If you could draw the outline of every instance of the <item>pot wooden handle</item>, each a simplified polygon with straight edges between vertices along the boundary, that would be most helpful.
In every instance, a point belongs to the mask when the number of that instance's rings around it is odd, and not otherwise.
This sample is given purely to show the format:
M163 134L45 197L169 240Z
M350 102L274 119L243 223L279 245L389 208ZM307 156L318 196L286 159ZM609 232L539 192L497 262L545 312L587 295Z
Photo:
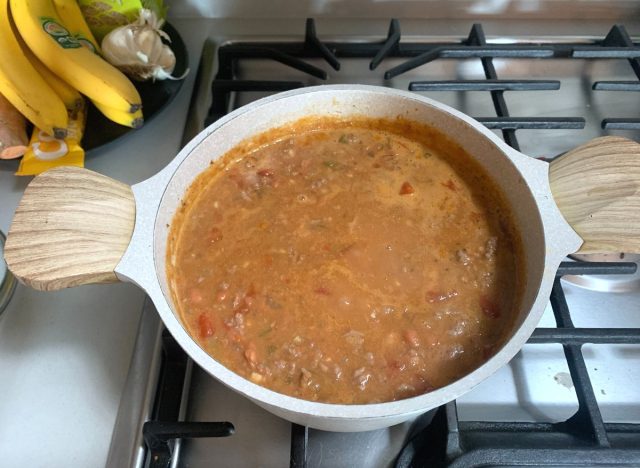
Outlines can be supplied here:
M608 136L595 139L553 160L550 165L550 185L556 203L565 218L584 241L579 253L596 253L615 252L640 253L640 144L621 137Z
M60 167L48 171L38 176L28 185L17 209L7 237L4 254L8 267L18 279L30 287L40 290L54 290L91 283L105 283L118 281L114 270L128 246L133 231L135 218L135 204L133 194L130 187L110 178L88 170L74 167Z

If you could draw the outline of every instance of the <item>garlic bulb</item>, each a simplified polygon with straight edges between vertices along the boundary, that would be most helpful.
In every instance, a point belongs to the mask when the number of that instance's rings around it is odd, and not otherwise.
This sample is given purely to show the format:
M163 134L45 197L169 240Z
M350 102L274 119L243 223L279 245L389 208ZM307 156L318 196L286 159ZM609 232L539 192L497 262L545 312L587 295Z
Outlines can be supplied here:
M150 79L156 80L173 79L183 79L189 70L179 77L172 76L176 60L175 56L170 47L162 42L162 38L170 42L169 36L160 29L164 21L157 18L155 12L147 9L141 9L138 19L133 23L116 28L106 35L102 42L102 54L106 60L132 78L142 81Z

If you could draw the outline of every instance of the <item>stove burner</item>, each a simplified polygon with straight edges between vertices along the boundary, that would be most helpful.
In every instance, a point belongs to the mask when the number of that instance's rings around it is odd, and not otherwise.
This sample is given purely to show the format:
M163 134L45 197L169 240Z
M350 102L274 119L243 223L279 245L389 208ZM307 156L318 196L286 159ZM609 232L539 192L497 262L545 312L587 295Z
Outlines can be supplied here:
M607 423L603 421L582 351L583 344L640 344L640 328L575 328L572 322L561 280L570 278L635 277L637 263L579 261L562 263L557 273L550 300L558 327L536 329L528 344L553 343L562 345L578 401L578 411L566 421L550 423L459 421L455 400L417 419L394 465L401 468L419 466L557 465L585 466L590 464L640 466L640 424ZM238 62L255 59L271 59L317 80L327 80L327 72L305 60L321 59L334 70L340 70L342 57L370 59L369 68L373 71L389 58L406 60L383 73L386 80L440 58L480 59L486 80L413 81L408 86L411 91L489 91L496 116L475 118L490 128L500 130L506 142L514 148L519 149L516 131L526 129L582 129L586 120L580 116L560 117L511 117L504 92L559 90L561 83L555 80L508 80L498 78L493 58L590 59L597 58L627 59L640 80L640 48L633 43L623 26L615 25L604 39L583 43L561 42L501 44L488 44L481 25L474 25L466 39L450 42L402 42L399 21L391 20L386 38L381 41L357 42L323 42L317 37L314 20L308 19L303 42L230 42L217 49L219 69L211 86L213 103L205 120L207 125L221 117L233 108L235 96L243 92L276 92L305 86L309 82L302 78L298 81L242 79L237 76ZM147 422L144 427L145 439L151 450L147 455L147 462L161 462L160 466L167 466L172 440L181 438L231 435L234 429L230 423L171 423L182 419L179 408L184 405L184 394L190 378L185 368L188 358L166 332L163 341L163 366L155 402L155 421ZM291 428L290 467L302 468L315 463L310 458L313 433L309 428L292 424ZM640 91L640 81L599 81L592 84L593 91ZM600 123L603 129L640 129L640 118L603 118Z

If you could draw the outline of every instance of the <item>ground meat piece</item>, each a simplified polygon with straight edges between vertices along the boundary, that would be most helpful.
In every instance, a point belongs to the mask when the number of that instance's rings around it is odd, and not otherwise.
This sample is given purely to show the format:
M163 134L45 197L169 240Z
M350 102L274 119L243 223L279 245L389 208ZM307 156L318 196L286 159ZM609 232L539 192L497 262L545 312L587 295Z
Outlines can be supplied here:
M471 259L469 255L468 254L466 249L460 249L456 251L455 255L457 260L461 263L466 266L470 264L471 263Z
M493 260L496 254L497 248L497 237L491 237L487 240L485 248L485 257L489 260Z
M311 372L304 368L301 368L300 379L300 385L303 386L310 386L312 382L312 376Z
M360 389L360 390L364 390L371 379L372 375L363 367L356 370L353 375L354 380Z
M361 346L364 342L364 334L360 332L355 330L351 330L344 335L346 341L351 345L356 347Z

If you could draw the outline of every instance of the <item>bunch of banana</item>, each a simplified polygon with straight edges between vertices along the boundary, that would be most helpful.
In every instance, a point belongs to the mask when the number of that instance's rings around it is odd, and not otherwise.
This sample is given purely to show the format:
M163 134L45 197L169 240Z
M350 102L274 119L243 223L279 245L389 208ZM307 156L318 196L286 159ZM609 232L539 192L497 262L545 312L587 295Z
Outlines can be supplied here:
M126 76L99 56L100 49L83 17L76 0L0 0L0 92L26 117L40 130L57 138L65 137L67 127L82 103L82 94L89 98L106 117L117 123L136 128L143 124L141 100L136 88Z
M100 50L98 43L85 20L78 4L76 0L53 0L54 5L63 23L73 37L83 46L94 53L99 54ZM121 108L115 104L91 97L92 102L97 109L110 120L117 123L134 128L138 128L142 126L144 122L141 106L133 106L126 109Z
M19 43L13 31L10 20L8 0L0 0L0 93L29 120L44 131L59 138L63 138L66 134L66 129L68 125L68 115L64 104L58 95L35 69L29 60L24 56Z

